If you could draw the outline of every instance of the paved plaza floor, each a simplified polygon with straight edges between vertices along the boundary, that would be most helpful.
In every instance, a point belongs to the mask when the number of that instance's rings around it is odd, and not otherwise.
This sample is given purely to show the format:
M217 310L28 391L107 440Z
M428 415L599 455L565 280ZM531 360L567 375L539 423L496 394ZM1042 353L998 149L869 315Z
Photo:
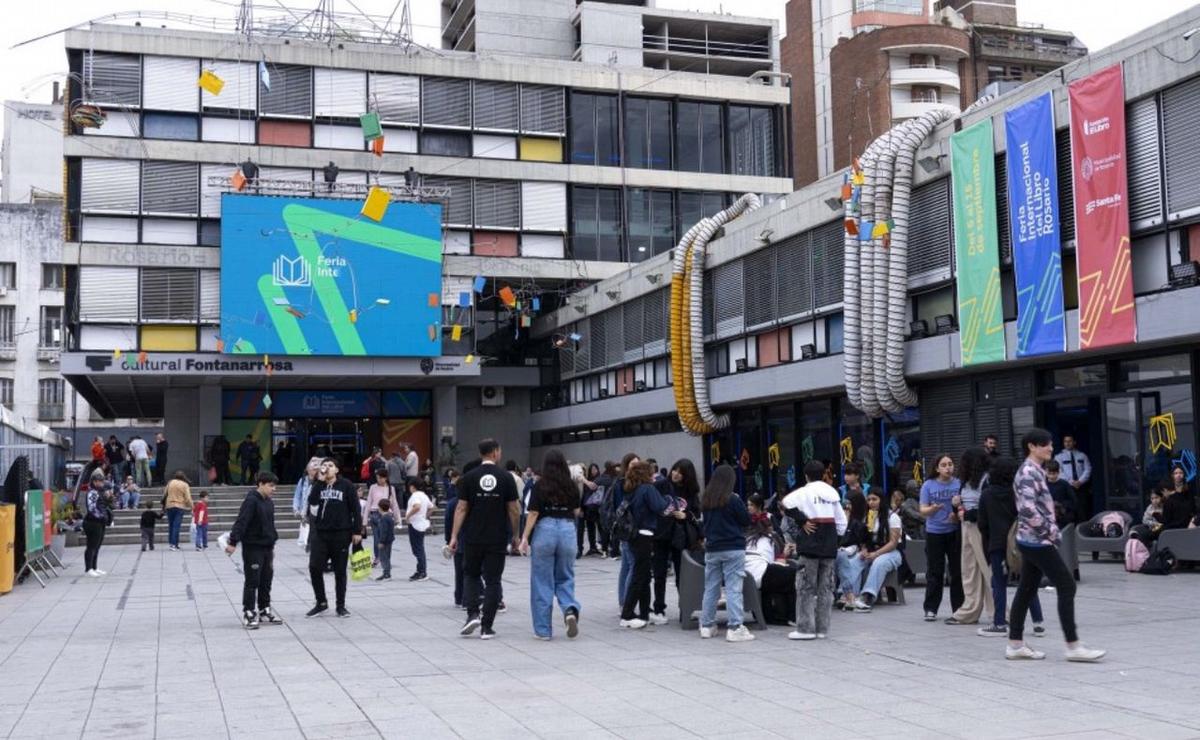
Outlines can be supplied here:
M136 546L103 548L99 564L110 573L100 580L82 576L82 549L68 550L66 574L43 589L29 582L0 599L0 737L317 738L670 738L1029 737L1200 737L1195 691L1200 687L1200 572L1158 577L1126 574L1116 562L1084 563L1076 608L1084 642L1110 650L1103 664L1069 664L1063 660L1052 592L1041 591L1050 635L1033 643L1050 654L1043 662L1005 662L1002 639L976 637L975 628L922 622L919 589L909 589L907 606L880 606L871 614L835 614L828 641L788 642L786 628L772 627L749 644L702 639L675 623L634 633L617 629L616 562L586 558L576 568L582 605L581 636L567 641L558 615L553 642L535 640L529 622L528 559L509 558L503 580L508 612L497 617L495 641L458 637L464 614L452 606L450 564L434 553L427 583L407 583L412 560L402 539L395 547L397 581L350 583L350 619L302 617L312 601L304 553L290 540L278 545L273 604L288 624L247 633L239 624L241 576L219 550L140 553Z

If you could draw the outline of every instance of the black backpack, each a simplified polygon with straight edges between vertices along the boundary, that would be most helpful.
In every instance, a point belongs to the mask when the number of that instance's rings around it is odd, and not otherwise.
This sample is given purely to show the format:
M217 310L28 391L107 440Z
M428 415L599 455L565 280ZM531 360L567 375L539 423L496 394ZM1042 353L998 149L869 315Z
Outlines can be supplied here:
M1139 572L1143 574L1158 575L1169 575L1176 562L1176 558L1169 548L1165 547L1159 547L1151 552L1146 560L1143 564Z
M613 515L611 526L611 536L621 541L628 541L632 539L636 531L631 509L632 497L627 495L616 509Z

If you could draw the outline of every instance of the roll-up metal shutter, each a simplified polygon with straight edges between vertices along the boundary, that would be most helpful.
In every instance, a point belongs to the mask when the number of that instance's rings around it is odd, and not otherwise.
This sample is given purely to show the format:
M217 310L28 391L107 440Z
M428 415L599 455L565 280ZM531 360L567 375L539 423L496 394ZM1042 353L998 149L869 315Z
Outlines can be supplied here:
M815 308L819 310L840 305L843 299L843 270L844 258L843 223L835 220L812 229L812 282Z
M605 367L607 360L607 331L609 312L603 312L591 317L590 328L590 369L599 369Z
M142 209L145 214L157 214L197 215L199 204L199 164L184 162L143 161L142 166Z
M702 334L706 339L712 336L715 332L713 273L711 270L705 270L703 274L702 283Z
M443 224L447 226L471 226L473 222L473 203L472 184L470 179L464 178L436 177L428 176L423 178L423 183L430 187L444 187L449 188L450 192L443 206Z
M1127 105L1126 123L1128 163L1127 168L1131 230L1135 231L1162 223L1161 197L1162 193L1162 173L1160 165L1160 145L1158 103L1157 98L1149 97ZM1188 151L1194 151L1194 144Z
M379 113L382 122L417 125L420 121L420 77L412 76L370 73L370 108Z
M656 356L666 352L666 334L668 306L668 290L656 290L644 296L643 319L643 326L642 333L646 357Z
M367 84L366 73L362 71L337 69L317 68L314 72L314 109L316 117L347 118L357 118L367 111Z
M79 317L81 322L136 322L138 318L138 268L107 267L84 265L79 268Z
M622 316L624 351L623 362L633 362L644 358L644 312L647 307L646 297L640 297L624 304L621 308Z
M518 88L516 83L475 80L473 86L474 128L479 129L514 131L518 130Z
M951 276L952 230L949 188L950 178L943 178L913 189L910 207L908 266L911 282L916 278L926 278L936 275L938 279L947 279ZM814 279L818 284L826 278L827 267L814 254L814 263L821 266L815 272Z
M520 208L520 190L518 181L492 180L476 179L474 183L474 222L477 227L498 228L519 228Z
M139 209L140 177L140 162L133 160L116 160L85 158L81 164L81 194L80 207L83 212L104 213L137 213Z
M1006 154L1002 152L994 156L995 187L999 256L1002 264L1011 264L1012 258L1011 232L1009 218Z
M774 322L776 316L777 288L778 284L775 266L777 246L773 246L760 249L743 258L744 273L743 278L745 289L753 298L745 305L745 322L748 329Z
M592 340L591 333L591 318L586 318L577 323L574 330L581 338L574 352L574 369L576 374L585 372L590 369L590 364L591 344Z
M942 381L924 384L919 389L921 418L938 420L936 424L930 424L930 439L926 440L922 429L922 449L927 450L925 462L928 470L933 464L932 455L944 452L957 459L963 450L976 439L972 433L971 409L972 405L971 381Z
M83 76L85 101L135 107L141 106L141 61L140 56L88 51L84 55L84 65Z
M522 199L522 228L526 230L565 232L567 228L566 185L562 183L554 183L525 181L521 183Z
M140 316L142 321L196 321L198 317L199 289L199 271L191 269L157 268L142 268L140 288Z
M423 125L465 128L471 127L471 111L470 80L433 77L426 77L421 80L422 85L421 94L422 120Z
M267 65L271 84L269 89L259 81L259 93L261 102L260 109L263 114L307 118L312 117L313 105L313 67L290 65Z
M603 312L607 318L605 329L605 342L606 350L605 367L618 366L624 362L624 336L623 313L622 308L618 307Z
M192 58L157 56L144 56L143 61L144 83L142 104L145 109L190 112L195 112L199 110L200 90L197 84L200 72L199 60Z
M1163 127L1167 212L1169 219L1174 220L1187 217L1200 210L1200 150L1197 146L1197 131L1200 126L1200 77L1194 77L1186 82L1162 91L1162 123Z
M805 232L785 239L776 246L775 253L776 261L775 270L777 277L777 308L776 315L781 321L807 314L813 310L813 303L811 253L811 232Z
M713 288L715 332L718 339L739 334L744 330L744 298L743 269L740 259L719 266L712 270L713 278Z
M1060 237L1063 242L1075 241L1075 227L1073 181L1073 166L1071 156L1070 128L1065 128L1057 131L1055 136L1058 192L1060 217Z
M217 60L204 60L200 69L211 71L221 79L224 84L218 96L202 90L201 95L202 105L206 109L241 110L256 111L257 103L256 91L258 86L259 73L258 65L254 63Z
M201 322L220 320L220 270L199 270L200 299L199 318Z
M553 86L522 84L520 92L521 118L521 131L525 133L560 134L565 133L565 88Z

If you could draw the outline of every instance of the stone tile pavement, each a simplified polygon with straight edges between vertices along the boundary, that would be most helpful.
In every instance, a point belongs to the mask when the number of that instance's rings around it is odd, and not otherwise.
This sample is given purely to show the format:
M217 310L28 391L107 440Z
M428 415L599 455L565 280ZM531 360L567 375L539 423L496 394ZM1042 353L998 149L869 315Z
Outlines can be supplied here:
M348 602L353 618L302 618L311 601L304 553L290 540L279 544L273 602L288 624L247 633L239 625L241 577L221 551L140 553L136 546L106 547L100 554L103 580L81 576L82 549L68 550L66 575L43 590L28 582L0 600L0 737L246 738L629 738L772 738L861 736L999 738L1036 737L1200 737L1194 690L1200 685L1199 574L1179 573L1165 578L1126 574L1117 562L1084 563L1077 608L1083 640L1111 651L1102 665L1069 664L1063 661L1052 592L1042 591L1050 635L1037 644L1050 654L1044 663L1004 662L1002 639L976 637L974 628L921 622L919 589L908 590L908 606L878 607L873 614L835 614L829 641L789 643L785 628L773 627L748 644L705 641L673 624L633 634L616 628L616 562L585 558L576 570L583 609L580 638L568 642L558 624L553 642L534 640L529 623L527 559L509 559L504 580L508 612L497 617L498 640L458 638L463 613L452 608L450 565L433 552L428 583L410 584L403 578L411 559L402 541L395 547L397 581L351 583Z

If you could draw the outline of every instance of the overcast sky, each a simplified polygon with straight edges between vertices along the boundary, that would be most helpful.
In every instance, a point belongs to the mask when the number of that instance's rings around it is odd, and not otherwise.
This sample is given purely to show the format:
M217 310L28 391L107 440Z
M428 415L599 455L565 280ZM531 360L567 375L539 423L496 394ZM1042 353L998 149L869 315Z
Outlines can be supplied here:
M157 11L219 18L232 23L238 3L231 0L55 0L36 2L6 0L4 22L0 27L0 98L49 103L51 80L65 76L66 66L62 36L52 36L15 50L10 47L23 41L108 14L129 11ZM1160 21L1194 4L1184 0L1018 0L1018 12L1021 22L1043 23L1046 27L1073 31L1091 50L1099 50L1128 35ZM782 30L785 0L658 0L657 6L713 12L729 7L741 15L778 18ZM414 34L419 42L437 47L440 0L411 0ZM351 12L354 5L368 13L387 16L397 4L392 0L334 0L338 11ZM301 12L317 7L319 0L258 0L261 15L281 3ZM146 18L144 25L164 22ZM1200 48L1200 34L1191 41Z

